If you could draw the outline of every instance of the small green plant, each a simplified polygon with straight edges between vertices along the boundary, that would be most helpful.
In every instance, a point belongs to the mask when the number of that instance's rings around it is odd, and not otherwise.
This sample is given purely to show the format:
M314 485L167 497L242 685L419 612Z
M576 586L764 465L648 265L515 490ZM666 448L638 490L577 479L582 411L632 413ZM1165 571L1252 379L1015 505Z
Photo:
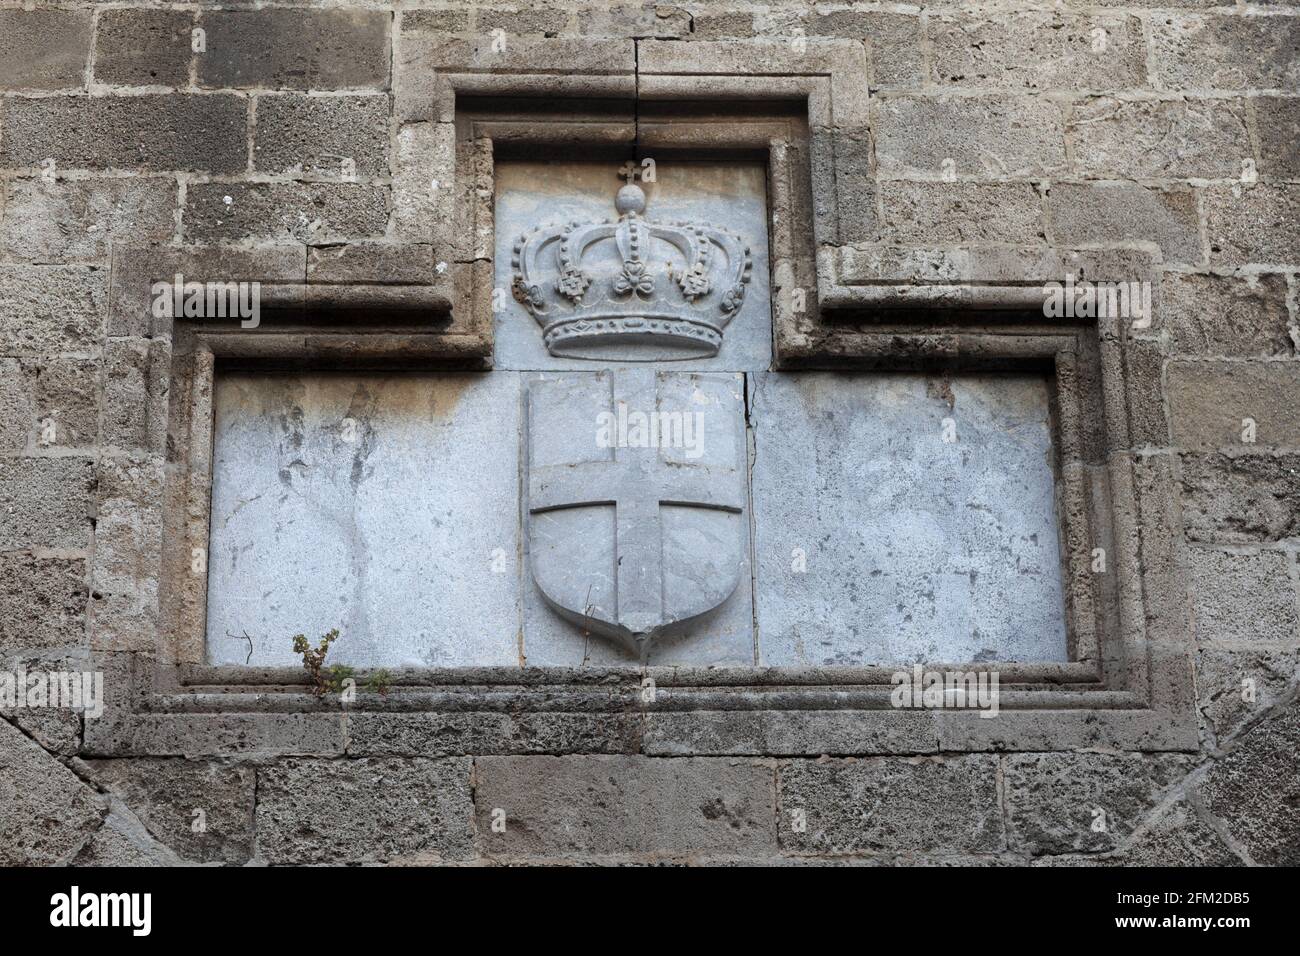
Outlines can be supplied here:
M334 628L322 636L318 647L312 648L304 634L298 634L293 637L293 650L302 656L304 667L312 683L312 693L318 698L333 690L337 690L342 684L343 677L338 677L338 671L342 669L351 670L338 664L326 671L323 665L330 646L339 636L338 628Z
M334 665L328 670L327 688L329 692L340 693L344 688L344 683L348 680L353 678L355 674L355 670L351 667L346 665Z
M391 675L387 669L381 669L372 673L366 683L367 690L386 696L391 686Z

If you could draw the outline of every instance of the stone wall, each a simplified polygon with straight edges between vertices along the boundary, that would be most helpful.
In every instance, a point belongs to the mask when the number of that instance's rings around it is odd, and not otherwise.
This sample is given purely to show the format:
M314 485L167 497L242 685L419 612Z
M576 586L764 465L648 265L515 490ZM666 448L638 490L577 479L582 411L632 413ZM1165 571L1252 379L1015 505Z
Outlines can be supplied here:
M839 740L708 757L651 745L636 713L553 726L543 714L510 716L484 746L437 747L441 724L366 752L360 724L325 742L291 713L226 715L219 745L199 714L189 735L162 748L93 745L83 719L60 710L12 710L0 722L0 864L676 860L1297 864L1300 856L1300 182L1300 6L1191 0L891 3L457 3L281 3L254 10L152 2L11 4L0 9L0 652L9 667L96 666L113 681L148 662L158 645L172 338L141 319L139 275L177 263L289 282L433 283L442 259L425 184L453 173L430 167L429 89L415 51L432 36L555 45L555 70L614 41L668 41L754 44L850 41L864 46L869 127L838 130L838 243L866 260L892 249L1125 250L1155 258L1160 306L1154 325L1133 337L1155 418L1133 440L1140 473L1169 475L1178 494L1162 509L1175 534L1170 567L1157 570L1192 611L1178 638L1194 652L1200 747L1124 753L1076 738L1008 754L995 742L960 753L932 739L906 749Z

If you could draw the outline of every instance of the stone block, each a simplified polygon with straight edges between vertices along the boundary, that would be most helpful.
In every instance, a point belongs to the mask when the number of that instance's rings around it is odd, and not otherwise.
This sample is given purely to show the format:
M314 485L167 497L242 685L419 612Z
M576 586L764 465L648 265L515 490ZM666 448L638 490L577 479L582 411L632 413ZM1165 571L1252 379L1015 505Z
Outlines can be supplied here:
M82 645L85 641L85 622L87 594L85 561L81 559L37 557L26 551L0 553L0 654L31 649Z
M1259 184L1252 187L1238 185L1209 187L1204 193L1207 232L1210 246L1211 265L1236 266L1247 264L1270 264L1293 269L1300 265L1300 230L1294 227L1300 219L1300 184Z
M1197 360L1170 362L1168 369L1168 393L1175 444L1190 451L1232 446L1243 451L1300 446L1300 416L1296 415L1296 396L1300 386L1300 363L1281 361L1228 361Z
M718 854L752 857L776 852L773 769L757 762L722 758L661 759L635 756L484 757L475 761L475 804L481 853L491 857L650 855L656 858ZM504 813L505 831L499 833L491 824Z
M941 757L800 760L784 762L779 766L779 838L783 851L803 854L836 855L885 850L913 853L987 853L1005 850L1006 838L998 799L997 758L990 755ZM801 818L805 830L795 828Z
M0 429L9 450L61 448L81 448L96 445L99 423L99 364L96 360L64 356L40 356L21 359L0 359L0 371L5 377L0 384L0 406L5 408L7 417Z
M104 445L119 449L162 453L166 438L171 362L169 342L157 339L110 339L105 351L104 401L101 440Z
M1141 19L1123 14L1084 16L1032 12L1010 16L979 14L930 17L927 29L928 39L933 48L931 80L961 87L982 86L1039 91L1074 90L1115 90L1147 87L1145 45Z
M0 551L39 548L75 550L89 546L93 505L94 463L91 459L68 457L38 458L7 458L0 458L0 515L5 519L0 525Z
M1065 136L1061 109L1056 103L1036 97L909 96L887 95L872 99L873 128L877 161L884 175L915 175L938 180L950 172L959 179L999 179L1050 174L1065 167Z
M1182 502L1188 537L1196 542L1249 543L1278 541L1300 535L1300 454L1183 454L1182 459Z
M58 169L104 169L232 173L244 170L247 159L247 105L244 98L235 95L170 93L135 96L61 96L32 99L9 98L3 102L4 141L0 149L0 166L35 169L51 159Z
M57 180L53 183L36 178L11 180L6 184L5 215L0 230L0 257L49 263L64 261L94 261L107 259L113 243L129 242L142 246L169 241L174 230L177 201L177 183L166 179L129 179Z
M255 774L253 767L213 760L138 759L90 760L84 764L94 781L121 800L154 838L189 863L221 863L236 866L247 862L254 853L253 825Z
M126 86L153 86L182 87L188 85L192 53L192 33L195 23L194 13L184 10L108 8L101 12L96 25L96 52L93 76L98 83Z
M954 183L892 181L879 183L883 216L881 234L884 241L902 244L948 244L997 242L1024 245L1042 244L1044 240L1042 211L1037 189L1031 183Z
M1010 849L1034 855L1110 851L1119 847L1158 804L1165 792L1191 770L1190 758L1180 755L1109 754L1080 752L1015 754L1004 758L1003 769Z
M0 313L0 353L8 355L91 351L100 345L104 327L104 310L108 270L93 266L66 266L8 265L0 264L0 299L6 306Z
M433 862L461 860L473 855L474 807L470 781L471 762L467 757L438 760L363 758L352 760L287 759L257 770L256 828L258 858L273 865Z
M1216 99L1134 100L1103 97L1086 101L1073 107L1067 127L1075 168L1083 177L1103 179L1204 178L1232 178L1242 175L1245 161L1253 158L1245 101Z
M1156 17L1150 21L1152 78L1159 85L1172 90L1247 89L1295 89L1300 80L1300 59L1294 54L1300 39L1300 17L1290 16L1205 15L1180 13Z
M754 432L753 497L757 569L756 594L762 663L771 666L871 665L937 661L1065 660L1066 647L1053 478L1048 462L1051 443L1046 379L1030 377L808 372L793 376L772 373L759 377L750 403Z
M430 244L364 242L327 246L309 247L307 251L307 282L318 283L403 284L428 284L435 281L434 249Z
M609 10L583 10L577 17L578 33L585 36L620 38L673 39L691 39L694 35L692 29L692 14L682 7L653 3L617 5ZM480 21L485 15L485 11L479 14Z
M347 183L209 183L191 186L188 192L182 227L186 241L211 243L255 239L285 242L325 243L382 237L388 220L388 189L384 186Z
M513 665L519 662L519 380L512 374L249 376L234 373L218 377L216 386L211 549L208 564L208 652L212 663L245 663L252 639L254 665L297 665L291 646L293 634L305 633L315 646L318 636L336 626L343 633L329 655L331 662L375 666Z
M1229 551L1193 546L1188 549L1189 587L1195 607L1197 641L1201 647L1262 646L1278 650L1300 648L1300 594L1293 579L1294 563L1289 552L1265 550Z
M371 178L388 174L389 98L385 96L308 96L297 94L270 94L257 97L256 105L256 127L253 150L253 169L263 172L334 179Z
M62 9L11 9L0 10L0 89L60 90L81 88L84 84L84 73L88 62L91 37L91 11Z
M1274 179L1300 179L1300 150L1296 145L1300 140L1300 97L1293 96L1279 97L1263 97L1253 98L1260 149L1259 174Z
M1163 325L1169 330L1172 351L1180 355L1289 357L1294 349L1287 304L1288 288L1286 276L1281 274L1215 275L1167 272L1162 275Z
M1206 807L1223 821L1231 838L1248 853L1255 864L1267 866L1294 866L1300 863L1300 703L1293 701L1279 708L1275 715L1251 729L1224 758L1215 762L1201 790Z
M1046 212L1056 241L1068 245L1095 243L1152 243L1159 246L1165 261L1197 264L1203 260L1196 193L1189 189L1161 189L1130 182L1110 181L1083 183L1053 183L1046 198Z
M501 7L483 7L476 10L475 25L477 33L490 34L497 29L508 35L531 35L554 36L559 33L568 32L571 14L562 4L534 3L506 4Z
M1300 648L1293 644L1290 648L1262 649L1203 648L1198 654L1196 670L1198 705L1206 726L1220 744L1266 713L1292 691L1300 678Z
M395 148L395 168L392 181L393 197L393 239L403 243L437 244L436 255L443 262L467 261L475 258L475 230L461 229L454 219L455 201L458 191L467 192L475 186L471 172L463 170L457 175L454 123L422 123L405 124L398 131Z
M95 792L68 769L5 720L0 720L0 866L51 866L68 864L101 823L103 807Z
M198 56L198 83L205 87L340 90L358 88L387 88L389 79L391 12L375 9L309 9L269 8L253 10L204 11L201 24L207 33L207 51Z

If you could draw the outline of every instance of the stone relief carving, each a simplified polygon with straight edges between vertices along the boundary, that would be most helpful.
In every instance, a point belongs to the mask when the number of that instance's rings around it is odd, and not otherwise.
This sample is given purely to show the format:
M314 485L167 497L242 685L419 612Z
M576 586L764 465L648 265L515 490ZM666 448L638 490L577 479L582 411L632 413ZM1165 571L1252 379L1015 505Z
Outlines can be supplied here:
M678 631L724 603L745 576L748 541L743 376L737 374L666 372L643 366L609 371L564 373L533 382L528 390L528 475L526 489L531 574L548 605L580 628L613 639L644 660L655 636Z
M553 355L578 358L603 358L613 361L670 361L716 356L726 327L741 307L752 272L751 246L738 234L707 223L684 221L663 222L645 218L646 195L635 181L634 166L624 171L629 182L618 190L614 204L619 218L534 227L514 241L511 258L513 295L541 325L547 350Z

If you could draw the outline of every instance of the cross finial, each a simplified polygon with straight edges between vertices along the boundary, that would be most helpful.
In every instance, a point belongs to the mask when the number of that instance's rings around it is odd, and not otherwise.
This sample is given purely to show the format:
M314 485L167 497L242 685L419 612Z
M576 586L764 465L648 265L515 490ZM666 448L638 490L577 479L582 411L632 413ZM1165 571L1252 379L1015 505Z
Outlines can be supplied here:
M634 185L640 173L640 166L633 160L627 160L619 170L619 176L626 179L629 185Z

